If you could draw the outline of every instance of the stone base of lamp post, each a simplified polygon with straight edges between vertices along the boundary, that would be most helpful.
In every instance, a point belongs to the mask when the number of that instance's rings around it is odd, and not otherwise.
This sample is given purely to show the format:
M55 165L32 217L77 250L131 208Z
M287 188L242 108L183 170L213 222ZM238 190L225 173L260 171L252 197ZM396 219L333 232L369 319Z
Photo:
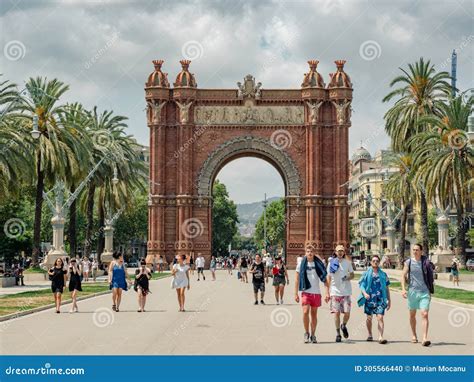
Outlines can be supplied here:
M387 256L390 261L390 263L393 268L394 265L395 269L398 269L398 253L394 252L390 253L386 253L385 256Z
M440 250L435 251L431 258L431 260L435 266L438 273L439 272L446 272L447 268L451 267L453 257L453 253L450 250L442 249Z
M43 260L42 266L43 268L48 270L53 267L55 262L56 262L57 258L62 258L64 262L66 262L66 258L69 262L69 255L62 249L51 249L45 257L44 262Z
M104 265L104 269L107 269L110 263L112 262L113 258L113 252L103 252L100 256L101 263Z

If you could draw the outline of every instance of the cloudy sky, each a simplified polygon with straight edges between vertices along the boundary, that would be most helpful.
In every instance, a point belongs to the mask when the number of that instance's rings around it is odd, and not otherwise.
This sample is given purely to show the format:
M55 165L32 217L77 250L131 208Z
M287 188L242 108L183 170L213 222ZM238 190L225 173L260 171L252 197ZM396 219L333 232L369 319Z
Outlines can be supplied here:
M438 69L449 70L452 49L458 51L458 88L465 89L473 86L474 40L473 21L474 3L468 0L384 1L327 0L313 1L129 1L111 0L79 1L1 0L0 5L2 50L0 71L9 79L21 86L28 77L38 75L58 78L71 86L63 101L79 101L89 108L95 105L129 117L129 131L143 144L148 144L148 131L145 120L144 81L153 69L151 59L165 59L164 69L172 82L180 69L179 60L184 57L192 59L191 69L200 88L236 88L236 83L250 72L267 88L299 88L309 59L319 59L318 69L327 82L329 73L334 71L336 59L347 59L346 69L354 85L353 113L350 134L350 151L362 144L372 153L387 146L389 141L383 130L383 115L388 106L380 101L388 93L390 80L398 74L398 68L416 60L421 56L431 59ZM229 186L231 196L238 202L259 200L265 191L270 195L283 195L283 184L276 171L264 162L253 159L241 159L226 166L218 177Z

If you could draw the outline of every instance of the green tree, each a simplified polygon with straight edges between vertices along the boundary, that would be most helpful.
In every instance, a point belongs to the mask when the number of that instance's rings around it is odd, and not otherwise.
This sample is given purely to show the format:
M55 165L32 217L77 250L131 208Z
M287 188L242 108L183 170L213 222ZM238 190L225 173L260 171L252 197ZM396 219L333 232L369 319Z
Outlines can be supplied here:
M400 269L403 267L405 256L405 243L407 223L408 213L409 208L412 203L415 194L413 181L414 173L411 169L412 167L412 159L410 155L402 155L398 156L394 156L391 160L391 166L398 168L399 171L391 175L388 181L384 186L383 191L385 196L390 199L396 204L401 206L402 212L400 220L400 235L398 249L398 265Z
M238 230L237 226L238 220L237 208L234 202L230 200L225 185L216 180L213 186L212 220L212 252L214 256L228 255L228 246L232 241Z
M382 101L387 102L397 98L396 102L387 112L384 117L386 123L385 128L391 139L392 147L396 153L410 153L410 148L407 144L410 138L421 132L429 131L428 123L420 121L427 116L440 116L443 103L451 92L451 87L448 81L450 77L447 72L436 73L434 67L430 62L421 58L417 63L408 65L408 70L400 68L403 74L397 77L390 83L391 87L400 86L389 93ZM420 210L424 253L428 255L428 225L427 221L428 211L424 185L419 185L416 189L416 195L420 206ZM415 173L418 168L414 168Z
M283 198L279 200L271 202L266 209L266 222L267 242L267 246L269 245L273 247L284 246L285 234L285 201ZM264 244L264 216L263 212L256 224L255 237L256 242Z
M462 94L454 98L450 97L448 102L439 106L440 114L421 118L419 122L430 126L429 130L421 132L410 139L408 144L413 153L414 161L417 171L416 178L425 184L427 196L443 209L449 206L456 208L457 214L456 246L460 251L462 263L466 262L466 234L467 228L465 212L467 207L469 197L469 183L474 177L474 150L467 137L468 119L471 113L474 100L472 96L465 99Z

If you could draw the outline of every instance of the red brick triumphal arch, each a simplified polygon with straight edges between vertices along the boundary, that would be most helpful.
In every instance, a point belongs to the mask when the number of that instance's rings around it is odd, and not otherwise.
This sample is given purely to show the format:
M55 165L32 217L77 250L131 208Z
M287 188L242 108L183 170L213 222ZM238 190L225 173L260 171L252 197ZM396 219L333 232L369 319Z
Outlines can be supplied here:
M152 263L155 256L161 255L170 263L176 254L202 253L209 264L212 241L211 223L212 185L219 170L231 160L245 156L259 157L271 163L279 172L284 180L286 191L286 249L288 266L294 267L297 256L303 253L305 245L312 244L320 255L330 255L336 243L349 246L347 193L348 169L348 130L350 126L352 86L349 76L344 72L344 60L336 61L336 73L331 73L327 86L317 68L318 60L309 61L310 70L305 75L300 89L266 89L249 74L235 89L198 89L195 77L189 70L190 61L180 60L182 68L171 88L166 74L161 69L163 61L155 60L155 69L146 82L147 119L150 132L150 184L147 263Z

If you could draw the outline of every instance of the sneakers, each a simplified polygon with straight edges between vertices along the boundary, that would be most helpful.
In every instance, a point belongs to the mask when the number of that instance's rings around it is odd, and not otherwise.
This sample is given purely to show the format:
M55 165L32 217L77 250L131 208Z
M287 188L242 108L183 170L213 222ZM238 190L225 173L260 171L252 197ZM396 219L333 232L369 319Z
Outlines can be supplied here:
M306 332L304 335L304 343L310 343L311 339L310 334Z
M340 328L341 328L344 338L346 338L346 340L349 336L348 330L346 324L342 323Z
M340 343L342 340L341 334L340 336L339 333L336 337L336 343Z
M260 300L260 304L263 305L265 305L265 302L262 300Z
M280 300L280 305L283 305L283 299Z
M281 304L280 303L277 299L276 304L277 305Z
M254 305L258 305L258 301L256 300L254 304Z
M317 340L315 336L313 335L311 335L311 343L316 344L317 342Z

